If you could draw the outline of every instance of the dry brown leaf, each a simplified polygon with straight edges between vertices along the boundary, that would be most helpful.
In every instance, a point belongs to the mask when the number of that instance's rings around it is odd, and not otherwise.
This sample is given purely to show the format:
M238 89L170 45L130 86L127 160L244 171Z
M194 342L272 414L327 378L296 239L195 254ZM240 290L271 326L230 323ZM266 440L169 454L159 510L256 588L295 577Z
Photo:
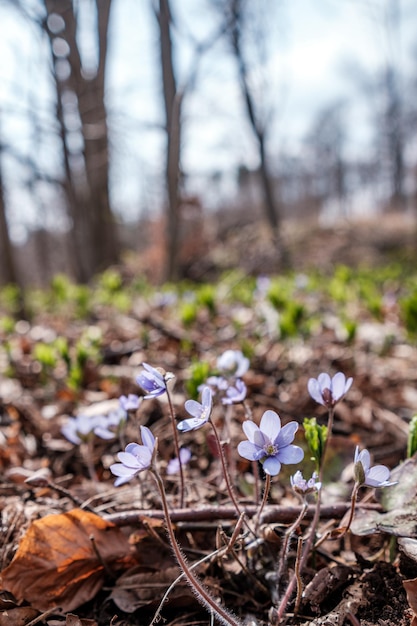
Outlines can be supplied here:
M110 597L119 609L126 613L132 613L138 609L146 606L150 606L156 603L159 604L164 594L171 584L177 579L180 574L180 569L176 566L162 564L159 568L154 570L147 568L139 567L133 568L120 576L113 589ZM182 599L186 604L192 602L193 595L191 589L184 580L180 580L170 593L169 600L174 600L181 603Z
M413 578L415 579L404 580L403 585L406 591L407 597L408 602L413 613L414 614L411 622L410 626L417 626L417 578Z
M38 611L30 607L18 607L16 608L10 609L0 613L0 626L24 626L34 619L39 615Z
M102 586L105 578L105 570L103 562L110 568L131 565L133 561L127 539L115 525L92 513L79 509L75 509L67 513L47 516L32 523L22 540L15 556L10 564L1 574L2 588L14 594L18 601L26 601L41 612L59 606L64 612L71 611L94 597Z

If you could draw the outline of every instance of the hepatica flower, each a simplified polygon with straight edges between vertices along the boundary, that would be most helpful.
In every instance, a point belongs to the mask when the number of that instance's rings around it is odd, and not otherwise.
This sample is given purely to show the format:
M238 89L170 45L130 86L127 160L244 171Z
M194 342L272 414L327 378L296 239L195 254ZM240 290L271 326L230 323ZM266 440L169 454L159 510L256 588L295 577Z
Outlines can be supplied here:
M90 416L81 414L77 416L69 418L66 424L61 429L62 434L72 443L79 446L82 443L87 443L95 435L96 435L104 439L109 439L114 438L115 434L109 430L109 424L108 419L105 415Z
M325 373L320 374L317 379L311 377L308 382L308 390L311 397L318 403L330 408L334 407L338 401L342 399L349 390L353 381L352 377L346 379L345 375L341 372L337 372L332 379L329 374Z
M396 484L393 482L389 482L390 475L390 471L385 465L376 465L372 467L370 465L370 455L368 450L364 449L359 453L359 447L357 446L355 451L354 462L354 473L355 481L358 486L379 487L384 487Z
M192 417L184 420L179 423L177 427L181 432L186 432L198 429L204 425L210 419L212 408L212 390L207 386L202 389L202 401L201 403L192 399L185 402L185 408Z
M123 395L119 397L119 403L123 410L127 411L132 410L130 411L137 410L139 407L141 399L135 394L130 394L127 396Z
M245 374L249 368L249 359L245 357L240 350L226 350L217 360L217 367L223 375L239 378Z
M237 404L242 402L245 400L247 393L247 388L245 384L242 379L237 379L234 384L229 386L226 390L226 395L222 399L222 403L225 405Z
M166 392L167 388L166 383L166 377L158 369L154 368L146 363L143 363L144 371L136 377L136 383L146 391L145 399L154 398L159 396Z
M271 410L267 410L263 415L259 427L253 422L248 420L243 423L243 430L249 441L242 441L238 446L238 451L241 456L252 461L260 461L263 465L264 473L274 476L280 472L281 464L294 464L300 462L304 456L303 450L299 447L292 444L295 434L298 429L298 423L294 421L288 423L281 428L281 420L277 413Z
M312 476L309 480L304 479L301 471L298 470L294 475L290 477L291 486L295 492L303 496L313 492L317 492L321 487L321 482L318 481L318 475L315 471Z
M180 471L180 462L183 467L188 464L191 458L191 452L189 448L184 447L180 449L179 456L180 458L177 457L170 460L167 466L166 471L168 475L172 475Z
M129 443L123 452L118 453L119 463L115 463L110 466L111 472L117 477L114 484L115 486L119 486L129 481L139 473L149 468L151 464L155 447L155 439L149 428L142 426L140 427L141 433L142 445L137 443Z

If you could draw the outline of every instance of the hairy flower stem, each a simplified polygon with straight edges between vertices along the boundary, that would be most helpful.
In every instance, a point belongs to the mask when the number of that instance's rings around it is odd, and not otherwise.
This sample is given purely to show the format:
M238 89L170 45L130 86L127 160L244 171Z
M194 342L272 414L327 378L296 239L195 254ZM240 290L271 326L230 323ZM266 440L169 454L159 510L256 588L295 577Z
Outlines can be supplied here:
M180 483L180 508L184 507L185 490L185 486L183 466L181 461L180 454L180 450L178 434L176 421L175 414L171 397L170 393L167 385L166 390L170 414L174 437L174 441L175 453L178 460L179 465Z
M278 608L277 615L278 623L282 618L287 605L290 600L295 587L298 583L297 576L300 576L310 554L315 537L316 531L320 516L320 511L321 489L317 493L317 501L314 515L307 540L306 540L302 554L298 561L297 573L294 574L290 581Z
M236 510L238 517L240 517L242 513L238 502L234 493L225 457L223 447L221 442L216 428L214 424L211 419L209 421L212 427L213 432L215 437L216 443L218 449L222 467L224 478L225 478L226 486L229 496Z
M354 514L356 505L357 497L358 492L360 487L359 483L356 482L353 489L351 497L351 504L349 517L346 525L343 529L343 530L342 534L338 536L344 536L349 530L354 516Z
M301 510L297 518L293 524L289 527L285 534L278 570L278 585L283 573L288 555L290 541L292 536L305 516L307 512L308 508L308 503L306 499L303 499L303 505Z
M90 477L93 482L98 483L98 477L95 469L93 460L94 450L94 446L93 439L89 438L87 442L86 447L83 444L81 448L81 453L83 457L87 467L88 471Z
M171 520L163 482L161 476L153 466L151 469L156 481L160 495L166 523L169 539L177 561L185 577L195 593L198 600L203 606L216 615L219 621L227 626L243 626L239 619L218 604L203 585L188 565L179 545L176 538Z
M269 494L271 485L271 476L270 474L266 474L265 486L264 489L263 498L258 511L255 517L255 534L257 533L260 522L262 512L265 506L268 499Z

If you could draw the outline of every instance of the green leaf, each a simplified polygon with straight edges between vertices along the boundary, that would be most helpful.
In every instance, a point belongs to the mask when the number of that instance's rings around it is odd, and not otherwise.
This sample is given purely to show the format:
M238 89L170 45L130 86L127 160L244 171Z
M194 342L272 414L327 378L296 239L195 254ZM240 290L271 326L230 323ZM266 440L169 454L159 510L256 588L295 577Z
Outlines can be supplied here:
M316 418L305 418L303 423L307 444L316 466L317 470L319 470L321 464L326 438L327 440L328 429L326 425L321 425L317 424Z

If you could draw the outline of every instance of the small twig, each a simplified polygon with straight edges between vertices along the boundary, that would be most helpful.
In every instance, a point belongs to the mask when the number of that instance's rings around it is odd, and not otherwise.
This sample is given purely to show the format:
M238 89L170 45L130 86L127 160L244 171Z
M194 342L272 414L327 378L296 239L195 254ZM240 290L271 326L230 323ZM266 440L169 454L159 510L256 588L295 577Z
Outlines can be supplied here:
M295 567L295 575L297 583L297 593L295 605L294 610L294 615L297 615L301 602L302 597L303 585L301 577L301 555L303 539L302 537L298 537L297 549Z
M189 522L193 523L236 519L236 507L224 506L207 506L200 508L172 509L169 514L173 523ZM111 522L120 527L138 524L142 522L143 518L158 519L164 519L164 513L159 509L141 509L107 514L101 516L106 520ZM294 506L267 505L264 509L262 517L262 523L292 523L300 514L302 507ZM321 507L321 519L340 519L350 510L351 502L346 502L337 504ZM361 503L356 504L356 509L369 510L380 512L383 510L380 504L374 503ZM244 512L248 518L255 517L259 507L253 505L247 505ZM316 510L315 505L309 505L305 515L305 520L311 520Z
M40 622L43 622L45 618L52 614L57 613L61 613L61 609L58 607L54 607L50 609L49 609L38 616L26 624L26 626L34 626Z
M95 540L94 535L90 535L90 537L89 538L94 552L97 557L98 561L100 562L109 578L114 578L114 575L108 566L108 565L104 560L99 551Z

